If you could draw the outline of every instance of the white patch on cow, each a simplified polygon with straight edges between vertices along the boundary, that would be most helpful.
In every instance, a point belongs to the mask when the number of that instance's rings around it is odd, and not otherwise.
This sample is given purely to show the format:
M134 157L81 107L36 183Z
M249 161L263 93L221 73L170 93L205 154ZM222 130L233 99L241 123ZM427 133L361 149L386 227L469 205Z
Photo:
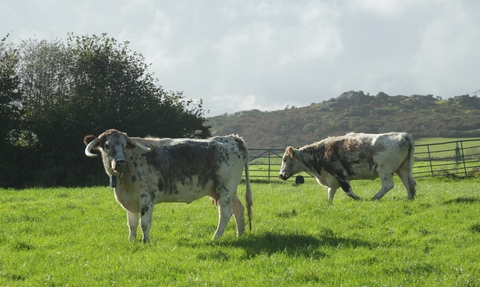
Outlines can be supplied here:
M155 203L166 202L181 202L190 203L196 200L205 196L215 197L216 193L216 190L213 182L209 182L205 187L200 186L199 181L197 176L191 178L193 180L185 184L179 181L175 182L175 185L178 190L178 194L172 193L174 194L166 194L159 196Z

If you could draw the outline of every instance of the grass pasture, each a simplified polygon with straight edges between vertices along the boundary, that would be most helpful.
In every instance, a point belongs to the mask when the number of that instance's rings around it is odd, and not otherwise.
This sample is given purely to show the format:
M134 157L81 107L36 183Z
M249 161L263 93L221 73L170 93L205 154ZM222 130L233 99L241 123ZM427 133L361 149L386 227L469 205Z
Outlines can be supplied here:
M406 192L396 177L396 186L380 201L369 201L379 187L379 181L353 181L353 189L365 200L353 201L339 190L332 205L328 203L326 189L309 180L304 185L294 185L292 178L288 182L252 183L255 203L253 229L240 238L235 238L235 225L232 218L223 237L211 241L217 222L217 210L206 197L191 204L160 204L155 207L150 245L127 241L128 234L125 212L115 201L111 190L107 187L63 189L0 190L0 286L285 286L480 286L480 196L478 180L418 179L418 197L413 201L406 200ZM243 201L244 185L240 185L239 192Z

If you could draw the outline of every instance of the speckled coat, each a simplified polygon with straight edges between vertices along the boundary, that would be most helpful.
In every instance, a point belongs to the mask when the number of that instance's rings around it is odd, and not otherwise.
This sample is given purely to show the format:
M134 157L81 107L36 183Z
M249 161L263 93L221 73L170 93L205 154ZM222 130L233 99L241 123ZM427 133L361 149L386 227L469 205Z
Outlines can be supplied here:
M89 156L97 156L90 151L95 150L100 151L106 173L117 178L114 191L117 202L127 211L130 240L135 240L140 214L140 222L143 235L143 242L149 242L149 233L154 205L161 202L184 202L189 203L204 196L209 196L217 203L219 211L219 221L214 237L222 235L230 218L234 215L237 227L237 235L240 236L244 231L244 207L236 195L236 191L244 169L246 178L246 204L251 226L252 192L250 187L248 167L248 152L245 142L239 137L235 135L202 139L176 139L144 138L128 137L125 133L112 129L104 132L97 138L92 135L85 137L84 141L87 146L85 152Z
M351 133L344 136L330 137L318 142L296 149L290 146L286 148L279 176L282 180L286 180L293 175L301 172L305 172L315 177L318 183L328 187L328 197L331 202L338 188L342 188L347 195L355 199L360 199L353 191L350 184L351 180L380 178L382 185L381 189L374 195L373 199L379 199L394 187L393 174L396 173L401 179L406 188L408 199L414 199L416 192L416 182L412 175L412 170L414 159L414 140L410 134L401 132L391 132L393 133L377 134Z

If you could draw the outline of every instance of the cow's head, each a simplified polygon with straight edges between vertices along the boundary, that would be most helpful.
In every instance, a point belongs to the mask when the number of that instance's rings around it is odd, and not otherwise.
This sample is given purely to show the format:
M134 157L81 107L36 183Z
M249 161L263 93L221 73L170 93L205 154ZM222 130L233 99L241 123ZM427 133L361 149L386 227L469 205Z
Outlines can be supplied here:
M97 138L93 135L88 135L83 139L86 146L85 150L85 154L90 157L97 157L97 154L92 153L92 150L97 150L101 152L104 166L108 174L122 173L126 171L128 167L125 155L125 148L133 148L137 147L147 152L151 149L128 137L127 134L111 128L103 133Z
M282 160L282 163L279 174L279 178L283 180L286 180L295 174L296 174L302 171L301 167L302 163L299 159L300 155L300 150L290 146L286 148L285 153Z

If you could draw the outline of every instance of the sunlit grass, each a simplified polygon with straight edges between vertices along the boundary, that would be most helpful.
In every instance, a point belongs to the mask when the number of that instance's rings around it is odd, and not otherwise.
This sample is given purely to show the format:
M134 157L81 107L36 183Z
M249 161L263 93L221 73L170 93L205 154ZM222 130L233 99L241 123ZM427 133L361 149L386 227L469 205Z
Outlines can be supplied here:
M132 243L127 240L128 234L125 211L116 203L110 188L0 190L0 286L161 286L165 285L186 286L398 286L478 286L480 282L480 268L478 257L480 253L480 199L478 180L419 179L417 188L419 196L413 201L407 201L403 185L396 178L396 186L382 200L373 202L369 199L380 189L380 181L353 181L353 189L363 200L354 201L339 190L333 203L328 203L326 189L309 180L304 184L295 186L294 181L265 183L253 181L254 205L254 229L237 239L235 235L235 225L232 218L223 237L212 241L218 218L216 207L206 198L188 204L160 204L155 207L150 244ZM238 190L243 202L245 186L241 185Z

